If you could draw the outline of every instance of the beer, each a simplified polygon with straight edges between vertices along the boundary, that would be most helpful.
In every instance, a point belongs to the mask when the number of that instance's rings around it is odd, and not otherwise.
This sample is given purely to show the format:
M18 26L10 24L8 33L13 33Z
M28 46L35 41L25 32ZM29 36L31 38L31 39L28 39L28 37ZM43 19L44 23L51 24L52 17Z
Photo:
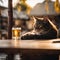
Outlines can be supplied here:
M12 30L12 39L15 40L20 40L21 38L21 28L19 27L13 27Z

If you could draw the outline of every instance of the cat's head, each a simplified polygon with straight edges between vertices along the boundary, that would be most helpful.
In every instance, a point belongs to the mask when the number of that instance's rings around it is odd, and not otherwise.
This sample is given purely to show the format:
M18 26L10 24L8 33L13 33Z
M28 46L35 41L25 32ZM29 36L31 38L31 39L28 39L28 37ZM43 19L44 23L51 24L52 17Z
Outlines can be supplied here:
M50 25L48 21L47 20L43 18L43 20L41 19L36 18L36 20L35 29L40 31L41 30L46 30L50 29Z

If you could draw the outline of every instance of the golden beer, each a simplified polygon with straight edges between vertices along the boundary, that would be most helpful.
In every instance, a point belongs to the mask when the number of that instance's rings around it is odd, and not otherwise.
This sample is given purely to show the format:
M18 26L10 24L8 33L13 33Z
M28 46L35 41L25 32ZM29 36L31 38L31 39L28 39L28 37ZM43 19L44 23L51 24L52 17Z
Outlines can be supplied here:
M16 40L20 40L21 38L21 28L19 27L13 27L12 30L12 39Z

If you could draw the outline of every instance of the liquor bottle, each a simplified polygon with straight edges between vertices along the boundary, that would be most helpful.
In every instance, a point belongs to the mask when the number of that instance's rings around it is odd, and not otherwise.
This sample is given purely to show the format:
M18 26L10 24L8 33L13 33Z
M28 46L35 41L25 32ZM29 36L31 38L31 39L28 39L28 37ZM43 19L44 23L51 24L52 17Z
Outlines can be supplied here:
M60 13L60 5L59 0L56 0L54 5L55 9L56 12L59 13Z
M49 12L49 7L48 2L51 0L45 0L45 8L47 12L48 14Z
M16 7L19 12L24 11L28 14L30 13L31 8L26 2L26 0L19 0L19 2L16 6Z

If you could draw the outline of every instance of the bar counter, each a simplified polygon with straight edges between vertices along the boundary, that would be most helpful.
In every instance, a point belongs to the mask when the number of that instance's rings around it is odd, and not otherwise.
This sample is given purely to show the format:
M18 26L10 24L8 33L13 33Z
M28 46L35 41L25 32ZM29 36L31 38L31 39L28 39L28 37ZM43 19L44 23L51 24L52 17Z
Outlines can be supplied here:
M60 39L52 39L50 40L0 40L0 52L3 53L1 52L8 53L21 53L19 52L24 53L42 53L47 54L45 53L52 54L60 54ZM56 43L56 41L57 41L57 42Z
M23 60L37 60L42 59L40 60L45 60L46 57L46 60L48 55L48 59L57 60L60 60L60 39L52 39L50 40L0 40L0 53L4 53L8 54L8 60L13 60L13 57L14 55L19 53L19 54L23 56L22 59ZM28 59L27 57L28 55ZM39 56L39 57L38 58L38 56ZM33 58L32 59L32 57L33 57ZM54 58L55 58L56 59L54 59Z

